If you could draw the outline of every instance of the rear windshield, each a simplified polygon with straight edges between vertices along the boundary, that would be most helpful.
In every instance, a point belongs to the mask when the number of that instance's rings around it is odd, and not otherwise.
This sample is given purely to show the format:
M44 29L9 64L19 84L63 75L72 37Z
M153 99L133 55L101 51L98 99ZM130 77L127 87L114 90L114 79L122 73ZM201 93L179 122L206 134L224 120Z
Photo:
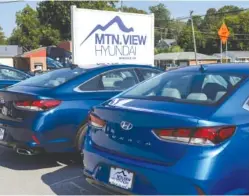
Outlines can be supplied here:
M244 78L243 76L234 75L228 74L210 74L212 73L205 74L197 72L196 73L172 72L168 72L155 77L145 82L140 84L134 88L121 95L124 97L144 99L165 101L182 102L199 103L210 104L214 104L233 91Z
M51 88L59 86L74 78L83 73L87 71L81 68L73 68L75 69L67 68L63 68L61 69L60 69L52 71L39 75L37 75L21 82L19 83L18 84L18 85L31 86L43 87L47 88Z

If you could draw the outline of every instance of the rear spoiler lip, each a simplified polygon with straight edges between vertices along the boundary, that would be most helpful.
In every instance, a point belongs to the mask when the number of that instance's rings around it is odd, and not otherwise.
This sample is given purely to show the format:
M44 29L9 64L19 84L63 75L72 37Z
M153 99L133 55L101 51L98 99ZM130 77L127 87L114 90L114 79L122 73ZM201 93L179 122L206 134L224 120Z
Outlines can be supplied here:
M93 113L94 111L95 110L103 109L110 110L121 110L130 111L141 112L145 112L154 114L175 116L181 118L187 118L194 119L198 121L201 120L205 120L199 117L186 114L183 114L175 112L170 112L161 110L153 109L142 108L129 106L124 106L106 105L100 105L93 107Z

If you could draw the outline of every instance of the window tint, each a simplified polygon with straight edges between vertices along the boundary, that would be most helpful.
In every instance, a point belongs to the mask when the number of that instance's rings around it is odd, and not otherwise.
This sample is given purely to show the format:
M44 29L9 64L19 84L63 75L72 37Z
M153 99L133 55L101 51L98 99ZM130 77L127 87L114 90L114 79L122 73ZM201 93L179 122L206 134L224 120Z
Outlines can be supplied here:
M139 69L139 70L142 75L144 79L145 80L146 80L157 75L157 74L162 73L160 71L148 69Z
M29 77L25 74L14 70L2 68L1 70L0 68L0 79L3 80L23 80Z
M82 91L94 91L103 90L103 85L101 85L101 76L98 76L94 78L85 83L78 88Z
M121 69L123 70L119 70L108 72L103 74L98 77L96 77L80 86L79 89L83 91L87 91L104 90L108 90L112 91L115 90L119 90L121 91L133 86L134 85L138 82L137 81L136 76L133 70L125 70Z
M240 81L242 81L243 77L224 74L211 74L189 73L179 73L169 72L150 79L134 88L121 96L145 99L158 100L172 101L181 102L187 102L206 103L210 104L218 102L222 98L227 95L227 93L232 91ZM236 82L230 82L235 78L236 78Z
M33 77L19 83L18 84L18 85L35 86L41 87L52 88L63 84L72 79L85 72L85 70L81 68L73 68L75 69L67 68L62 68L64 69L60 69L48 72L43 74L37 75Z

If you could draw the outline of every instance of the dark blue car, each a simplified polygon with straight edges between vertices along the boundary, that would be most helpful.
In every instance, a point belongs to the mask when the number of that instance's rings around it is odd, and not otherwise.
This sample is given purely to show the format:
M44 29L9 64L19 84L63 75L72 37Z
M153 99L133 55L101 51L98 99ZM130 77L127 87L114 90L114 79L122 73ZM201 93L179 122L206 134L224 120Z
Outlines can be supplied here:
M30 78L0 92L0 144L13 147L18 153L32 155L41 152L72 152L80 148L84 135L85 127L89 110L93 106L107 100L121 92L144 80L162 72L162 71L154 67L134 65L116 65L95 67L84 69L73 65L70 67L56 70Z
M249 64L216 64L218 65L196 66L173 70L159 75L137 85L100 105L94 107L89 116L89 127L85 136L84 151L84 173L88 181L114 194L139 195L230 195L249 194Z
M9 66L4 65L0 65L0 89L4 88L11 85L15 84L21 81L31 77L31 75L14 68Z

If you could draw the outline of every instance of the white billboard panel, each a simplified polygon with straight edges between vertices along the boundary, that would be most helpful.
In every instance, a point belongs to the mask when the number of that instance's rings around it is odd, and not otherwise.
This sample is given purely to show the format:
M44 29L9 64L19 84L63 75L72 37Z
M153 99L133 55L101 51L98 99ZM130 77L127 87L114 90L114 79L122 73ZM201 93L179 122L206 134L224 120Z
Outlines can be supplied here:
M104 11L85 9L79 9L72 5L71 12L71 20L73 52L73 63L77 64L84 67L85 66L93 64L139 64L154 65L154 15L137 14L118 12Z

